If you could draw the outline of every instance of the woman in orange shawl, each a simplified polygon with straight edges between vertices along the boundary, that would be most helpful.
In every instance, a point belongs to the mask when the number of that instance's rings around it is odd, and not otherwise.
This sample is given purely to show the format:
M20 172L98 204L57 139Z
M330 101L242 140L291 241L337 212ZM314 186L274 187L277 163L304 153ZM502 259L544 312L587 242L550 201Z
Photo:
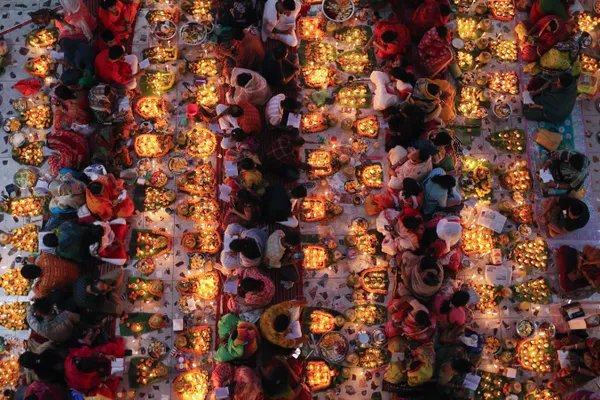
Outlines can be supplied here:
M100 176L89 184L86 190L86 204L90 212L97 215L100 219L105 221L111 219L122 218L126 218L132 215L134 210L134 206L132 201L127 194L124 199L118 199L124 190L122 180L117 180L114 175L110 174Z
M450 36L448 30L444 27L437 27L429 30L422 38L418 46L418 55L422 66L425 70L427 77L431 78L435 77L445 70L448 66L454 62L454 54L450 46Z
M515 30L518 36L523 60L530 62L538 60L544 54L558 43L566 40L569 35L569 31L564 20L552 15L548 15L540 19L536 24L530 20L526 20L517 25Z
M374 25L374 30L373 35L364 48L366 50L372 43L376 50L377 57L384 59L401 59L403 54L406 50L410 41L410 32L407 26L399 23L397 17L392 17L389 21L381 20Z
M414 40L420 40L426 32L435 27L441 26L445 26L449 19L452 11L447 0L425 0L415 11L410 20L409 25Z

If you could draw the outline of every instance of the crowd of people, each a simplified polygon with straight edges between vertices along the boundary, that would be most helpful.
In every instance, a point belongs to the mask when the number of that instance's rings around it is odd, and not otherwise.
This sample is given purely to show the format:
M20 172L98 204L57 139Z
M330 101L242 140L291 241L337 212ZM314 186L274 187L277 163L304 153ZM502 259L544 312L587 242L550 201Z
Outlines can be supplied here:
M48 159L50 215L40 234L40 256L20 268L22 277L32 281L34 297L26 318L31 334L19 362L25 372L18 398L44 400L68 398L71 389L87 396L114 399L120 378L111 372L111 361L128 355L122 338L116 337L107 324L128 311L122 297L127 250L128 219L137 212L122 171L133 166L128 139L139 131L132 109L119 107L125 98L139 98L138 79L146 73L127 47L140 5L139 0L101 0L95 18L82 0L60 0L63 12L53 20L60 33L60 50L64 53L63 70L52 94L53 128L47 143L56 153ZM301 299L272 304L279 286L289 290L300 281L303 272L297 257L301 243L297 205L315 186L300 182L314 168L302 160L301 150L306 143L298 128L288 126L288 118L303 109L296 21L310 7L297 0L269 0L265 2L234 0L221 2L215 22L220 27L215 55L222 66L226 90L215 110L189 106L183 129L200 123L217 124L223 161L235 164L240 173L223 181L231 190L218 227L224 242L216 267L225 278L238 278L237 291L228 299L216 333L219 344L211 377L212 389L230 387L229 398L249 400L313 398L304 378L304 360L291 355L308 340L299 317L307 302ZM374 95L372 108L387 121L385 144L389 168L389 184L366 205L368 215L377 216L376 227L383 237L382 249L398 278L385 328L389 349L407 356L387 367L401 372L384 377L395 396L417 398L443 393L444 398L471 399L475 394L463 385L465 375L476 371L484 340L471 326L473 293L455 279L460 268L461 214L465 199L460 188L463 155L460 141L450 127L456 116L454 84L446 77L457 61L452 46L452 9L447 1L427 0L408 4L392 1L392 16L384 19L375 13L373 35L364 48L375 49L379 68L370 75ZM573 28L565 1L535 0L529 18L516 27L523 59L541 70L524 95L524 114L529 120L561 123L572 112L577 94L577 56L589 37ZM577 195L589 175L590 159L575 150L558 150L551 153L542 168L549 170L554 180L544 186L543 213L539 216L552 238L584 228L589 220L588 206ZM568 336L556 342L581 356L581 368L558 370L554 385L569 391L599 375L597 339ZM593 265L594 253L562 251L559 263L562 283L573 272L572 257L578 257ZM241 314L264 309L254 324L241 318ZM569 67L554 74L543 73L566 59ZM102 262L111 265L103 275L97 273ZM580 391L572 399L595 398ZM336 205L331 213L337 216L342 210Z

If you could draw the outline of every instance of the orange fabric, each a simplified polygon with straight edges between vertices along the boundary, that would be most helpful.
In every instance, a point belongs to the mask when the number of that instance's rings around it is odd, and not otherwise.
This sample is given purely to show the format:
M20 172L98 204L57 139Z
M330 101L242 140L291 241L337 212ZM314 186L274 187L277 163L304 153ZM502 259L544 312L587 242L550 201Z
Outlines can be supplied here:
M132 75L131 66L127 63L123 61L111 61L109 58L109 50L107 49L102 51L96 56L95 63L95 71L99 79L103 82L110 84L115 84L113 83L125 85L132 81Z
M384 59L397 58L401 58L402 54L406 49L410 42L410 31L407 26L400 24L397 18L394 17L388 21L381 20L376 23L374 27L374 36L378 44L385 48L385 50L377 49L377 56ZM396 39L391 43L385 43L381 40L381 36L387 31L394 31L397 35Z
M103 187L102 191L100 195L94 195L86 187L86 204L91 213L96 214L101 220L107 220L117 218L125 218L131 216L134 210L134 206L132 201L128 195L124 200L117 202L117 199L123 189L121 180L117 181L112 174L108 174L99 178L92 182L99 182Z
M133 3L125 4L118 0L116 5L118 13L114 15L108 11L99 6L98 11L98 19L105 29L112 31L114 34L116 39L127 39L130 34L131 25L135 20L138 4ZM126 30L125 23L129 22L129 30Z
M33 287L33 290L36 297L41 297L48 296L53 289L63 289L71 286L80 274L79 267L74 263L50 253L43 252L38 258L35 263L42 271L41 276Z

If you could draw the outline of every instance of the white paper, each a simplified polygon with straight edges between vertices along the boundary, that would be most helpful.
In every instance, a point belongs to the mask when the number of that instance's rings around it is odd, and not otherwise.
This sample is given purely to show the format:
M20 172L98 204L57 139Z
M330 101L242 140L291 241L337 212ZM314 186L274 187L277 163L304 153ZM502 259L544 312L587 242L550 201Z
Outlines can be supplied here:
M217 123L209 123L209 130L210 130L214 133L223 133L223 132L219 124Z
M243 313L240 314L240 319L244 321L249 322L254 324L259 321L261 315L263 311L263 309L256 309L258 310L253 310Z
M239 280L235 279L237 280L229 280L224 283L223 290L226 293L237 293L237 291Z
M491 284L496 285L509 286L511 281L511 269L505 266L499 265L485 265L485 274L487 281Z
M145 69L149 67L150 66L150 62L147 58L143 60L138 64L139 69Z
M565 368L570 367L571 363L569 359L569 353L568 351L558 350L557 353L559 361L561 368Z
M480 376L469 373L465 377L463 384L464 387L471 390L476 390L480 382L481 378Z
M501 233L506 222L507 218L498 212L495 211L488 208L482 208L478 217L477 224L491 229L497 233Z
M182 331L184 328L184 323L183 319L174 319L173 322L173 331Z
M51 50L50 53L50 58L53 60L63 60L64 58L64 54L63 52L59 52Z
M124 97L118 100L118 111L126 111L130 110L130 101L129 97Z
M553 181L553 177L551 173L548 169L542 169L544 170L540 170L539 174L540 178L544 183L551 182Z
M469 296L468 306L469 305L477 304L480 300L479 296L473 287L469 287L467 290L469 294L470 298Z
M192 311L196 310L196 304L194 299L192 298L188 298L186 302L187 307Z
M113 361L111 361L111 374L115 376L122 376L124 372L124 359L122 358L117 358Z
M513 379L516 378L517 372L518 371L514 368L506 368L505 373L504 375L509 378Z
M526 104L535 104L531 96L529 91L525 91L523 94L523 103Z
M215 398L218 399L225 399L229 398L229 388L227 387L222 387L220 388L216 388L215 391Z
M301 325L299 321L295 321L291 322L289 327L292 331L286 335L286 338L291 339L296 339L301 337L302 336Z
M228 177L237 177L239 173L238 168L236 163L228 160L226 160L225 163L225 172Z
M587 329L587 324L585 320L585 318L577 318L579 319L575 319L568 321L569 327L572 330L583 330Z
M289 113L287 122L287 126L291 126L297 128L301 127L300 126L301 114Z
M230 186L222 184L220 184L219 187L219 199L226 202L230 202L231 198L230 199L231 188Z

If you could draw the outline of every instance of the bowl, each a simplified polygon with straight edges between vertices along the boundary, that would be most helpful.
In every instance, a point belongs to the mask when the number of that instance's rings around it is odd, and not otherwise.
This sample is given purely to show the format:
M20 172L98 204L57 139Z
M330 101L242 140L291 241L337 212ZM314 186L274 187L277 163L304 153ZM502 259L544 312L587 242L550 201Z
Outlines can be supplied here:
M13 183L21 189L28 189L33 187L37 184L38 177L36 172L30 168L24 167L17 170L13 177Z
M22 128L23 124L19 117L11 117L6 119L5 119L3 123L3 128L6 133L13 133L17 132Z
M188 22L181 27L180 32L180 37L182 42L188 45L192 46L196 46L201 44L205 42L208 35L206 26L201 23L197 22Z
M498 102L492 107L492 111L495 117L501 120L508 120L512 114L512 107L509 103L503 102Z
M516 327L517 334L522 338L526 338L530 337L534 334L535 330L535 325L530 320L524 319L517 322Z
M465 43L463 39L459 38L454 38L452 41L452 46L456 49L462 49L465 47Z
M327 361L338 364L344 361L349 350L349 343L346 337L342 334L338 332L330 332L325 334L324 334L318 344L319 351L322 357Z
M331 16L327 14L327 10L331 8L332 6L337 5L339 0L322 0L322 9L323 13L328 20L335 22L344 22L349 20L354 14L355 10L355 6L353 0L349 0L349 5L348 9L343 12L339 12L336 16Z
M167 20L160 21L153 27L152 34L156 39L164 41L172 40L176 36L177 32L177 25L173 21Z

